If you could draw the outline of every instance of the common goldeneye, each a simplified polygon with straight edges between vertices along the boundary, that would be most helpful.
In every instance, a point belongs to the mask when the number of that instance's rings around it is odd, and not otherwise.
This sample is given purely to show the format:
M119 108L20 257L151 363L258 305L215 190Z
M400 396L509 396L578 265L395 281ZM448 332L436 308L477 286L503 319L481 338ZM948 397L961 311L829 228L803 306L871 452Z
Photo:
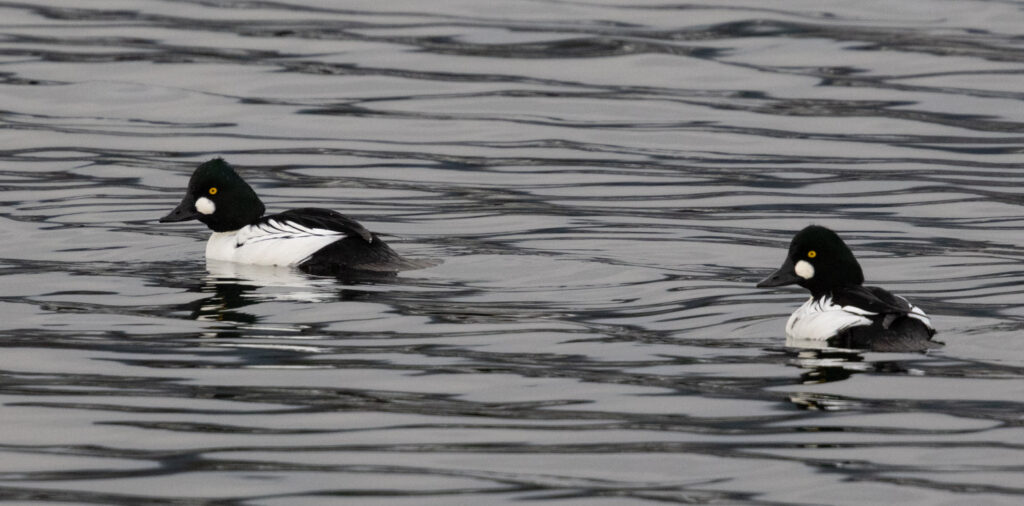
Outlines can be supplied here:
M864 349L879 351L918 351L940 345L930 339L936 332L924 312L903 298L878 287L863 286L864 279L862 270L852 252L836 233L822 226L811 225L798 232L792 240L787 258L779 269L756 285L760 288L797 284L811 291L811 298L791 315L786 325L787 340L818 343L833 347Z
M191 176L186 194L179 205L159 222L176 222L197 219L213 231L206 245L206 255L208 259L259 265L294 266L307 273L333 275L355 272L392 272L424 266L401 257L377 236L352 219L330 210L319 208L302 208L264 216L265 207L251 187L221 157L200 164Z

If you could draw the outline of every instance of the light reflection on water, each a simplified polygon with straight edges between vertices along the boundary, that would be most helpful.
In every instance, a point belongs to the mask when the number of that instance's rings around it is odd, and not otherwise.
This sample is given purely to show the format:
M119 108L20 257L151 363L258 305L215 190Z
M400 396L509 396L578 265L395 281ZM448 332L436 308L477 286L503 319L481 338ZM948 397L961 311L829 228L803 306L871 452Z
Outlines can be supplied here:
M1017 33L1022 15L1013 3L916 1L876 6L793 2L720 6L545 2L488 4L469 2L363 4L187 2L0 3L0 125L0 277L0 403L0 499L107 504L336 504L477 504L527 499L554 504L686 503L841 504L870 502L1015 504L1020 502L1022 329L1019 170L1021 72ZM204 229L197 224L160 225L155 220L175 205L194 165L217 154L235 164L273 210L316 205L349 213L409 257L444 259L440 265L386 279L332 280L289 271L203 262ZM758 291L752 285L781 261L792 233L811 221L833 227L852 244L871 282L908 296L931 314L945 347L925 354L886 354L785 348L784 318L806 297L796 290Z

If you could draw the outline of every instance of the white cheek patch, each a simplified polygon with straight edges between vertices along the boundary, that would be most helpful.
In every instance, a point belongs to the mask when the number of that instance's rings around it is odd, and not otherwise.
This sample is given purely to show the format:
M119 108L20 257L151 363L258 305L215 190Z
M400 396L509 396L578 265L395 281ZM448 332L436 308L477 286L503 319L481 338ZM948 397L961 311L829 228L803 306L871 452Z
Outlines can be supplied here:
M804 260L799 260L796 264L794 269L796 274L802 278L806 280L813 278L815 271L814 266L808 262Z
M215 212L216 206L213 201L205 197L201 197L196 201L195 206L196 210L200 213L206 215L211 215Z

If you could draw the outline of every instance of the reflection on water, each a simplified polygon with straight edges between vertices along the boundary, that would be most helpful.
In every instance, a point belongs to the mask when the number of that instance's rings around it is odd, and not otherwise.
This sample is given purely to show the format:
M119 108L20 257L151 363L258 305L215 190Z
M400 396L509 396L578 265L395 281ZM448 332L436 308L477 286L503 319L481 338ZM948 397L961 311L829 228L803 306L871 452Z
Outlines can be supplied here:
M204 277L201 292L211 296L190 303L200 304L198 312L193 313L193 318L200 319L225 320L246 323L255 323L255 316L233 311L251 305L270 301L320 303L365 297L367 293L345 288L351 285L393 281L394 275L375 275L368 273L358 278L347 278L342 280L332 277L307 275L293 268L276 266L248 265L216 260L206 260L208 275Z
M0 193L0 403L0 499L21 502L116 504L483 504L526 500L554 504L720 503L727 504L859 504L897 499L906 504L1018 504L1024 360L1019 146L1022 127L1018 5L998 2L808 3L686 5L556 1L388 3L102 1L85 4L0 2ZM204 226L155 224L174 204L197 162L227 156L273 211L313 205L345 212L380 234L401 254L445 262L383 279L333 279L274 268L203 262ZM813 221L841 231L874 283L905 295L930 313L946 347L926 353L890 354L784 346L784 320L806 295L752 287L779 259L793 233Z

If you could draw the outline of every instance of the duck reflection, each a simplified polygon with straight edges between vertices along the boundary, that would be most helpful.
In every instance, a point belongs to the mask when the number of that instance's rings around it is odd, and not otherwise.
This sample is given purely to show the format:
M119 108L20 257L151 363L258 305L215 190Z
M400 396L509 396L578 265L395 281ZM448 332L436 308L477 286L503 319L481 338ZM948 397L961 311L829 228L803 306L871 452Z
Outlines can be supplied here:
M351 300L363 300L374 295L372 291L355 289L351 286L375 284L394 280L395 274L366 273L352 273L337 277L324 277L305 274L289 267L251 265L223 261L207 260L207 273L197 291L210 295L188 303L192 319L203 321L232 322L247 324L257 324L261 317L241 309L260 303L276 301L286 301L314 303ZM219 333L217 337L227 337Z
M866 373L901 374L921 374L918 370L909 366L907 360L867 361L863 354L867 350L832 348L817 346L806 348L794 346L794 342L787 340L787 352L794 355L789 364L803 370L799 377L798 383L806 385L818 385L846 380L857 374ZM789 395L789 401L802 409L835 411L861 407L863 403L858 400L842 396L816 392L795 392Z
M868 371L870 363L864 362L864 358L857 350L827 349L801 349L797 348L795 356L789 363L806 371L800 374L800 382L804 384L818 384L845 380L856 373Z

